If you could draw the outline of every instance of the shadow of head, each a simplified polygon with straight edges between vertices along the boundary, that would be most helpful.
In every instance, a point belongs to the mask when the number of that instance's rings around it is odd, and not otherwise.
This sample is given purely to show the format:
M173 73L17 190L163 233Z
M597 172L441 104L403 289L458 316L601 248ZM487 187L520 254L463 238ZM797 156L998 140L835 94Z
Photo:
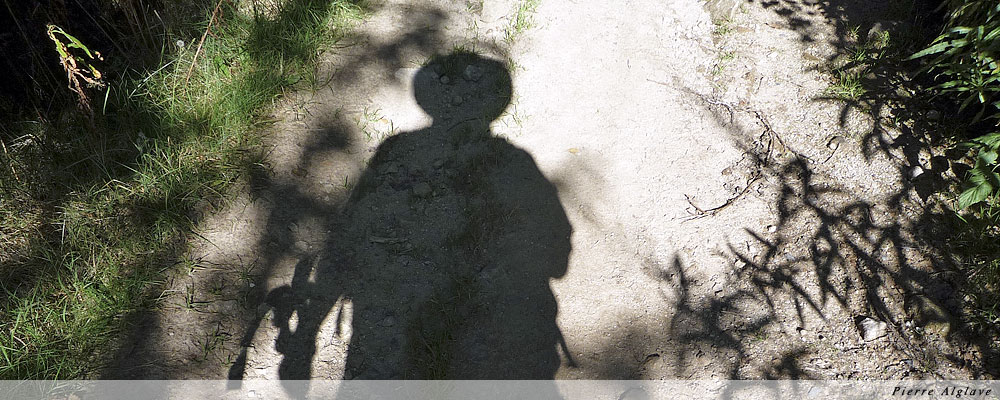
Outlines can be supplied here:
M512 90L511 77L504 63L467 52L456 52L446 55L433 57L428 63L417 71L413 81L414 96L419 106L437 122L453 118L466 119L480 119L485 124L498 118L511 102Z

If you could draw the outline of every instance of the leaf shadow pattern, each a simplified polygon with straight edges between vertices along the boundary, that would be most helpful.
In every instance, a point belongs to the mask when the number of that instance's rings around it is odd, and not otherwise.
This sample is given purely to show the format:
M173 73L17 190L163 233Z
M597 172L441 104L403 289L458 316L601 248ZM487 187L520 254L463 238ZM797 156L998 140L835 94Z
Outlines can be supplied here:
M720 256L733 262L732 274L706 294L707 285L687 284L683 264L677 257L661 280L672 282L680 293L670 335L686 346L711 346L715 361L726 364L730 378L821 378L821 368L800 365L818 350L814 347L802 348L806 332L818 337L805 344L827 343L835 348L867 351L887 347L914 364L896 364L885 370L856 371L842 376L941 377L950 373L939 364L941 359L951 360L953 368L964 368L976 378L996 373L989 368L997 356L985 339L963 324L961 304L957 289L963 282L947 255L947 212L921 202L912 182L901 181L893 192L874 197L835 180L812 162L795 154L777 155L762 141L764 137L741 132L770 128L751 118L745 128L729 125L734 141L759 160L762 177L758 193L775 192L770 203L778 219L775 224L760 230L745 228L748 239L742 243L729 243ZM866 316L887 323L887 340L866 344L855 324ZM682 350L677 357L678 375L683 376L687 361ZM724 127L730 116L729 109L714 113ZM829 333L834 326L846 326L845 335ZM768 343L762 352L753 337ZM773 348L785 349L776 358ZM773 357L769 364L759 357Z
M971 282L965 272L959 271L952 255L955 245L947 243L959 232L960 221L930 197L960 182L972 164L966 150L945 148L957 138L981 128L965 124L976 110L960 111L956 105L928 90L935 83L931 75L914 73L921 68L920 60L908 60L909 56L924 48L937 33L944 15L937 2L888 0L872 2L848 0L823 1L782 0L757 2L797 34L806 52L818 45L828 46L834 53L812 69L836 75L841 72L857 80L860 94L843 97L827 92L812 101L838 104L840 128L850 130L853 120L866 120L865 129L856 133L860 152L866 162L878 158L890 159L901 179L883 201L870 202L870 193L855 192L827 184L828 178L819 177L823 168L798 159L783 167L794 166L801 181L781 179L782 195L778 210L812 214L824 222L813 232L780 235L793 227L783 218L778 227L778 238L765 234L755 234L755 241L765 246L787 246L790 240L809 243L809 253L794 257L807 258L823 296L812 296L822 304L829 298L842 305L890 320L905 311L919 323L929 318L918 314L950 315L946 339L959 347L975 347L977 356L949 356L958 365L979 365L972 374L995 374L996 346L981 335L997 337L994 327L975 333L962 314L962 287ZM777 267L793 268L805 260L785 260L781 251L763 260ZM784 186L790 186L802 202L785 201ZM895 297L881 292L886 287L895 287L899 292ZM826 25L833 25L833 34L822 32ZM788 172L771 171L778 176L792 177ZM838 279L842 270L852 279ZM740 263L754 264L742 255ZM832 187L835 193L820 192ZM844 200L831 202L837 196ZM892 296L900 305L893 305Z
M963 114L957 112L956 107L928 90L934 83L931 76L913 72L920 69L919 61L908 60L909 56L919 50L935 35L941 15L934 2L885 0L871 2L850 0L820 1L795 0L763 1L750 0L749 4L757 4L777 16L777 23L769 23L772 27L789 30L799 35L800 49L806 56L820 61L814 65L805 65L805 69L829 75L831 83L825 92L814 96L809 100L818 104L835 104L839 109L837 134L862 143L860 148L866 160L881 157L901 160L907 175L912 177L918 194L924 199L958 181L968 168L968 160L962 160L963 152L950 152L947 156L938 150L962 129ZM827 54L819 58L814 54Z

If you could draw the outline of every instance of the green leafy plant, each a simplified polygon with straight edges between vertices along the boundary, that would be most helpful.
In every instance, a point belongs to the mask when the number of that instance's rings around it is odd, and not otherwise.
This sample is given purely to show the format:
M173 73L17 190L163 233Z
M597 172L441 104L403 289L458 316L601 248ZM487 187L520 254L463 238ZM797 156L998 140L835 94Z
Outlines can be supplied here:
M976 149L977 155L974 167L970 170L967 181L971 186L960 194L958 201L958 209L964 209L992 198L1000 187L1000 176L997 172L998 162L998 148L1000 148L1000 133L992 133L979 137L962 145Z
M957 99L960 113L971 106L977 107L978 111L970 122L975 123L984 119L1000 121L1000 100L996 97L1000 89L1000 65L997 61L1000 40L1000 3L990 0L948 0L941 4L947 10L946 23L942 33L927 47L912 55L909 59L923 59L927 62L920 72L933 74L938 83L933 89ZM1000 133L994 132L976 138L964 145L976 151L975 165L966 178L967 189L960 194L958 201L958 209L965 209L975 204L996 198L1000 186L996 172L997 162L997 148L1000 143Z

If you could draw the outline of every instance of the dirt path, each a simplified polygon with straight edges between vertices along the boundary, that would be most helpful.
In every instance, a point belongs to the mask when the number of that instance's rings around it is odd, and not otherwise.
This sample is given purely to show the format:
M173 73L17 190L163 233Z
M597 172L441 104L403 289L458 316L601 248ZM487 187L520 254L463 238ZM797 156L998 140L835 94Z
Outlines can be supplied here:
M731 18L723 34L700 2L639 0L613 5L600 2L543 1L533 15L535 26L508 43L505 32L516 15L514 2L384 2L346 47L329 57L330 84L312 92L295 93L280 109L270 166L252 173L244 194L216 209L190 250L188 268L169 279L159 308L150 312L108 376L159 378L527 378L649 379L670 378L839 378L970 377L981 371L981 344L969 342L953 319L957 309L946 261L933 241L935 212L918 195L911 173L917 165L940 176L928 163L935 155L869 116L820 99L829 77L809 67L833 56L840 30L829 9L803 3L787 13L757 2L716 8L716 18ZM426 62L458 48L484 55ZM514 96L506 95L505 70L510 70ZM502 116L490 110L508 103Z

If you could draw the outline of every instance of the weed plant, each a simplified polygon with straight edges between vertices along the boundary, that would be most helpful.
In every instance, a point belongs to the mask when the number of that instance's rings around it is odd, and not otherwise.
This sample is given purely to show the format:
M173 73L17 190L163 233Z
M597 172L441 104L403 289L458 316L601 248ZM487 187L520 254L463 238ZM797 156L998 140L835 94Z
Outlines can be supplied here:
M973 166L964 178L964 186L957 198L956 206L961 223L953 240L955 254L965 267L970 285L966 285L966 307L971 315L970 322L985 331L1000 326L1000 226L1000 178L997 171L1000 146L1000 132L995 131L1000 119L1000 67L997 60L1000 43L1000 3L989 0L946 0L941 5L945 18L943 32L925 48L909 57L923 61L921 72L933 75L936 83L935 92L952 99L959 107L959 114L972 115L966 125L975 137L959 144L970 151Z
M942 5L947 12L944 32L933 41L930 46L915 54L911 58L923 58L926 63L922 71L933 73L938 84L933 89L955 98L960 105L960 112L971 107L976 112L969 125L986 118L995 126L1000 120L1000 98L996 97L1000 89L1000 66L997 62L1000 40L1000 4L987 0L947 0ZM991 132L962 144L974 150L976 157L975 165L966 179L967 189L958 197L958 209L967 209L974 205L982 206L976 212L993 211L1000 186L1000 177L997 173L997 151L1000 144L1000 133Z

